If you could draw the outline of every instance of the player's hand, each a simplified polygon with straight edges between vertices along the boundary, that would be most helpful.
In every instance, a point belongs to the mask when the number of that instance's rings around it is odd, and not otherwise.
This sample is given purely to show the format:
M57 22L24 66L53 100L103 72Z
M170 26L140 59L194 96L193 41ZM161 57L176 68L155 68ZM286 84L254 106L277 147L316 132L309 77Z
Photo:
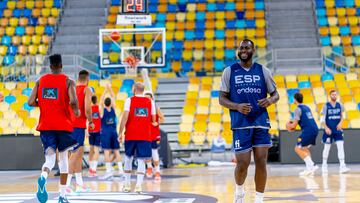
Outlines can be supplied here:
M342 130L342 124L338 124L337 126L337 130L340 130L338 131Z
M75 117L80 117L81 113L80 109L76 109L78 110L74 112Z
M121 143L122 143L122 135L119 135L118 138L118 142Z
M269 98L263 98L265 99L258 100L258 105L261 107L266 108L272 104L272 103Z
M89 133L86 129L85 134L85 136L88 137L91 135Z
M236 108L238 112L239 111L241 113L246 115L250 113L251 112L252 106L251 107L250 103L239 103L241 104L237 104Z
M89 122L89 126L90 130L94 130L95 128L95 126L93 122Z
M332 131L327 127L325 127L325 132L327 135L331 135Z
M159 125L158 122L152 122L153 127L154 126L158 126Z

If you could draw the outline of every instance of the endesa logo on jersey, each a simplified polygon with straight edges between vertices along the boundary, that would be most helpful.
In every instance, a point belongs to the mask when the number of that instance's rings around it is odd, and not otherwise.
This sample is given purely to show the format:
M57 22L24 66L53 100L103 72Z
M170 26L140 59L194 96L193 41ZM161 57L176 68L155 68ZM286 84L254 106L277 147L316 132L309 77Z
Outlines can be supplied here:
M257 87L250 87L253 86L259 86L260 76L258 75L238 75L236 76L235 77L235 86L236 84L239 88L240 87L237 91L238 94L249 93L261 93L261 88Z

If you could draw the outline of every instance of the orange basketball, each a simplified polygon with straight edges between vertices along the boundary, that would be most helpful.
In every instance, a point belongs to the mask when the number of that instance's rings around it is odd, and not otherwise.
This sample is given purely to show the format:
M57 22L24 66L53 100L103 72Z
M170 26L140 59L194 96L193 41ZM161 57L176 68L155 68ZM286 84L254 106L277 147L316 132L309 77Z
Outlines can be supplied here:
M137 63L137 59L133 56L129 56L125 58L125 62L131 66L131 67L135 67Z
M112 32L110 35L111 39L115 41L119 40L120 38L120 36L118 32Z

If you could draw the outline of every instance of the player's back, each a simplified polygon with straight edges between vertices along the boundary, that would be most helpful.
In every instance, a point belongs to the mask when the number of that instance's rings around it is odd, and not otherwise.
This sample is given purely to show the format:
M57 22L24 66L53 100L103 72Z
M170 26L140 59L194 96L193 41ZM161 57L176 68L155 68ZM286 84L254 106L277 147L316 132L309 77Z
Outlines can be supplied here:
M111 106L110 111L105 108L104 109L103 115L101 119L101 126L102 130L107 129L116 129L116 114L113 108Z
M72 132L72 129L69 100L70 101L68 94L67 81L68 77L63 74L46 74L39 79L38 93L37 97L40 110L40 117L39 124L36 130L60 130Z
M316 135L318 131L318 127L315 121L310 108L307 106L303 104L299 104L298 107L301 111L301 115L300 117L299 124L302 130L302 131L310 133L316 133Z
M73 118L72 116L73 123L73 127L80 128L86 128L86 123L85 106L85 97L86 85L77 85L76 88L76 93L78 101L79 108L81 113L79 117L74 117L76 116L72 114Z

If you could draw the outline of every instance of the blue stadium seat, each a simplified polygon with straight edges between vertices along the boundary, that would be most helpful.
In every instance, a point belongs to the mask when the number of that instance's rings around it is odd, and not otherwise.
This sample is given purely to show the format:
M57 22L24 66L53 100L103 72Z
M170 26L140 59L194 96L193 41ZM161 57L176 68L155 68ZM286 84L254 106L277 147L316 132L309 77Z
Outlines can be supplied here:
M352 36L352 41L353 45L360 45L360 36L359 35L357 36Z
M7 8L7 1L1 1L0 4L0 9L3 10Z
M3 17L3 10L0 10L0 17Z
M180 12L186 12L186 4L180 3L178 3L178 7Z
M27 102L25 102L23 106L23 109L29 112L35 108L30 106L29 106Z
M182 67L181 67L184 72L188 72L191 71L192 66L192 62L190 61L183 61L182 63Z
M342 55L343 53L343 47L341 46L334 46L333 48L332 46L332 51L335 53Z
M234 50L226 49L225 51L225 55L224 53L226 59L234 59L235 51Z
M221 11L225 10L225 3L216 3L217 11Z
M110 51L111 43L104 43L103 46L103 52L109 52Z
M329 73L324 73L323 75L322 73L321 80L322 81L334 80L333 79L333 75Z
M32 89L30 88L26 88L22 90L22 94L28 96L32 95L31 94Z
M111 43L110 51L111 50L114 52L120 52L121 49L119 49L121 48L114 43Z
M22 15L22 10L18 9L15 9L13 12L13 16L17 18L20 18Z
M207 11L216 11L216 4L214 3L208 3L206 7L207 9Z
M204 39L204 31L202 30L196 30L195 33L195 38L198 40Z
M236 13L237 19L241 20L244 19L245 13L241 11L237 11Z
M162 67L162 72L167 73L171 71L171 63L166 63L166 65L163 69Z
M158 8L157 4L150 4L149 7L149 12L152 13L157 13Z
M215 33L215 37L219 39L221 39L225 38L225 31L223 30L216 30Z
M220 97L219 96L220 91L216 90L212 90L211 93L211 97L214 98Z
M331 42L330 37L326 36L327 37L320 37L320 42L322 46L330 46L331 44Z
M166 44L166 50L171 50L173 47L173 42L171 41L167 41Z
M36 26L38 21L38 18L29 18L28 25L32 26Z
M61 5L61 0L54 0L54 7L59 8L61 8L62 4Z
M303 89L304 88L311 88L311 83L308 81L303 81L299 82L299 88Z
M264 2L260 1L255 1L255 9L258 10L264 10L265 4L264 6Z
M135 82L133 79L124 79L122 83L122 86L128 87L132 88L132 87Z
M354 0L345 0L345 2L344 2L346 7L350 8L354 7Z
M247 28L255 28L256 27L256 23L255 20L247 20L245 21Z
M214 64L215 68L214 66L215 71L219 71L218 72L222 71L225 67L224 61L216 60Z
M173 44L175 49L182 50L184 46L184 45L183 41L174 41Z
M154 43L153 49L156 50L162 50L162 43L158 41Z
M358 110L360 110L360 103L358 103Z
M287 93L289 97L293 97L294 94L299 92L299 89L297 88L289 88L291 89L287 89Z
M350 28L347 26L344 26L340 27L340 35L345 36L349 35L350 33Z
M229 29L235 29L236 22L233 20L228 20L230 21L226 21L226 28Z
M247 27L246 26L246 24L244 20L236 20L235 26L240 29Z
M1 40L1 42L3 45L10 46L10 45L12 41L11 37L9 36L3 36Z
M195 24L195 29L198 30L202 30L202 32L205 28L205 24L204 21L196 21Z
M176 61L180 61L182 58L182 51L180 50L175 50L171 53L172 55L172 59Z
M195 37L195 32L193 31L186 30L185 33L185 39L188 40L193 40Z
M11 104L15 102L16 101L16 97L13 95L9 95L5 97L4 100L6 103Z
M120 6L120 0L112 0L111 2L113 6Z
M335 0L335 6L338 7L344 7L345 6L345 2L342 0Z
M15 60L14 56L10 55L8 55L4 57L4 59L3 63L8 66L9 65L13 64L15 61Z
M20 26L17 26L15 30L15 34L19 36L23 36L25 33L25 28Z
M166 19L166 14L164 13L158 13L156 17L156 20L159 21L165 21Z
M328 22L327 17L320 17L322 18L318 18L318 25L321 26L327 26L328 24Z
M9 54L13 56L14 56L18 53L17 52L18 47L13 45L11 45L10 47L9 45L8 54Z
M45 34L48 34L46 35L51 36L53 33L53 27L51 26L46 26L45 29Z
M235 6L236 7L234 2L227 2L225 6L225 10L230 11L231 11L235 10Z
M167 12L172 13L176 13L177 11L177 6L174 4L169 4L168 3Z
M205 20L206 14L205 12L197 12L196 15L196 20L199 21L204 21ZM203 23L205 22L200 22Z
M359 16L360 16L360 8L357 8L356 11L356 15Z
M317 13L317 16L320 17L326 16L326 9L322 8L318 8L316 9Z
M30 18L32 14L32 10L30 9L24 9L23 12L24 17Z
M324 1L322 0L316 0L316 6L317 8L321 8L325 7Z
M165 24L165 22L163 21L157 21L159 22L155 23L155 27L166 27Z

